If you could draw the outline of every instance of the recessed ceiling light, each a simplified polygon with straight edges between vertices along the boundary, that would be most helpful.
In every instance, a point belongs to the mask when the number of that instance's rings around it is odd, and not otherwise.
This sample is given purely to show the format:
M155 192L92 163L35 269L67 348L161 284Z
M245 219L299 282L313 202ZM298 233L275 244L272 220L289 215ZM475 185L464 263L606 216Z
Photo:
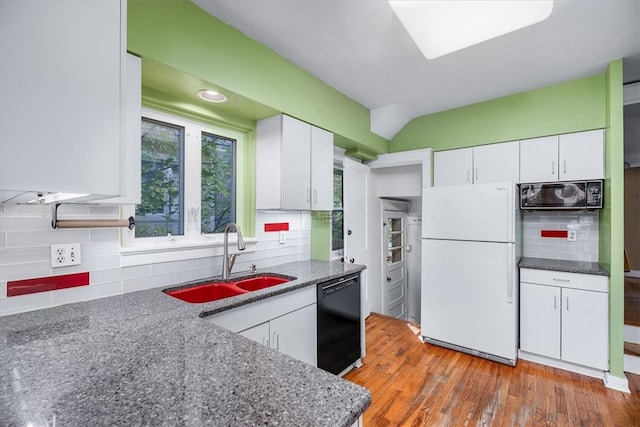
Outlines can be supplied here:
M456 0L450 1L434 0L426 1L388 0L390 6L425 57L431 59L462 49L542 21L551 15L554 0L524 0L520 1L506 0Z
M200 98L209 102L220 103L227 102L228 98L225 94L212 90L201 90L197 92Z

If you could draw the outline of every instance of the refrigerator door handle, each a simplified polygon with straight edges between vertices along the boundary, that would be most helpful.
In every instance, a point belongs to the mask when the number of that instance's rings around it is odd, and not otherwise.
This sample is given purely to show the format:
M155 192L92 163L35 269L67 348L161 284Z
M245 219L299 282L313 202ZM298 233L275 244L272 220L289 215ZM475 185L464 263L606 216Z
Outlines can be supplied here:
M515 251L514 245L510 244L507 253L507 270L508 274L507 283L507 303L513 303L513 293L514 289L513 289L515 281L514 273L515 265L514 261L515 257L514 251Z

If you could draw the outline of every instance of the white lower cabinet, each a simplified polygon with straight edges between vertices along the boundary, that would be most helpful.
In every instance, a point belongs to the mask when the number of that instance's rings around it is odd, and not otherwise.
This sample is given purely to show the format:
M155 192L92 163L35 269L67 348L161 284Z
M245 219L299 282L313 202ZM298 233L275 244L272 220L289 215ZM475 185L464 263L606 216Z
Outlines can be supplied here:
M316 304L312 304L261 324L239 332L239 334L271 348L275 349L283 353L314 366L317 364L316 337Z
M317 321L316 286L310 286L298 290L275 296L216 314L207 318L210 321L257 342L307 363L313 366L317 366Z
M597 369L608 370L608 277L525 269L521 269L520 310L520 349L527 352Z

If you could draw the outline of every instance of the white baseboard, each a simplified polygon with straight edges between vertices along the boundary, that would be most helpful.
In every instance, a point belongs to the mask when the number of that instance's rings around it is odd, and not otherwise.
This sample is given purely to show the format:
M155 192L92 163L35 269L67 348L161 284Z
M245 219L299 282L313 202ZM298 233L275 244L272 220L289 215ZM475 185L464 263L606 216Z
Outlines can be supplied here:
M624 371L630 373L640 375L640 357L639 357L626 354L624 356Z
M625 272L625 277L629 277L640 278L640 271L634 270L632 270L628 272Z
M606 372L602 370L583 366L548 357L526 352L519 349L519 358L526 360L561 369L604 380Z
M612 389L627 393L631 393L629 387L628 380L625 376L623 378L612 376L609 372L605 373L604 383L606 387Z
M624 341L627 342L636 344L640 344L640 327L629 325L624 325L623 335L624 337Z

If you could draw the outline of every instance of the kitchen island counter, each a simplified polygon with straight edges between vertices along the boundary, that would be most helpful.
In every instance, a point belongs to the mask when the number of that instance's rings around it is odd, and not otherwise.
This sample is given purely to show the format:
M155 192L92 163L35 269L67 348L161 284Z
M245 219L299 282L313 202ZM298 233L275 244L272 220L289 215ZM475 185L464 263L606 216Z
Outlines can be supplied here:
M112 297L8 316L0 318L0 356L3 361L0 371L0 425L54 425L63 426L90 425L210 425L351 426L370 404L370 394L366 389L263 346L202 319L202 312L225 310L225 303L189 304L166 295L157 288ZM313 286L319 281L359 271L365 267L335 263L307 261L268 268L269 272L296 276L295 280L245 299L237 297L230 298L229 308L304 286Z

